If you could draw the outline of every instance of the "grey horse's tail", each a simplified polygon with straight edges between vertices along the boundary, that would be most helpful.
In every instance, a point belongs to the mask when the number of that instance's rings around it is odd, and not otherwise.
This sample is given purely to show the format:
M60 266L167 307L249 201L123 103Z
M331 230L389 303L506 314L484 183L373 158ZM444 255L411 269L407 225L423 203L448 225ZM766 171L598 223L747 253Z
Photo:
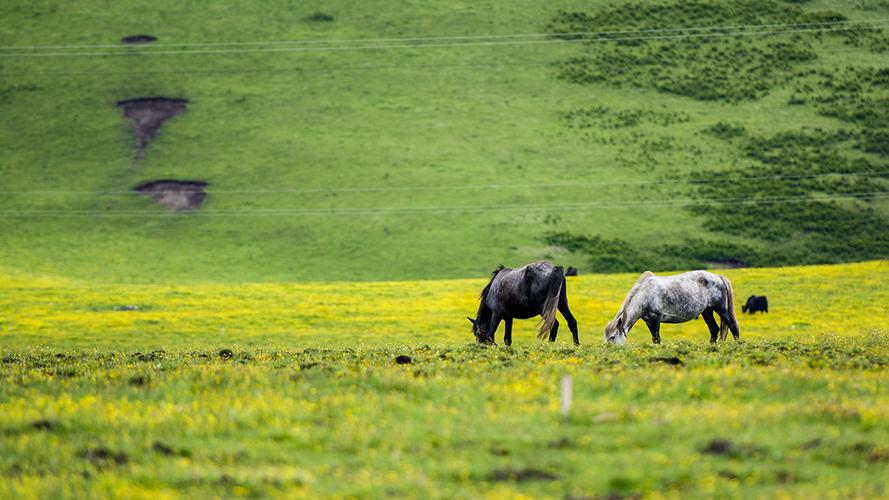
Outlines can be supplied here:
M731 284L728 279L720 275L720 277L726 289L725 306L725 314L720 316L719 337L720 341L725 341L729 330L729 325L732 323L737 324L733 303L733 289Z
M547 337L556 320L556 314L559 302L562 286L565 279L563 266L555 266L551 274L546 297L541 314L542 318L537 336L538 339L543 339Z

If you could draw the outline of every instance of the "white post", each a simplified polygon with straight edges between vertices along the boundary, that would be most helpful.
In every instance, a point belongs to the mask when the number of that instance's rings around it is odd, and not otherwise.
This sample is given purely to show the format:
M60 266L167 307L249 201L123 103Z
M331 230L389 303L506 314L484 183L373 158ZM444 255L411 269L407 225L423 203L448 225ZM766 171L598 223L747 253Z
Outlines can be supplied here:
M569 414L572 402L572 380L570 375L566 374L562 376L561 383L561 412L566 418Z

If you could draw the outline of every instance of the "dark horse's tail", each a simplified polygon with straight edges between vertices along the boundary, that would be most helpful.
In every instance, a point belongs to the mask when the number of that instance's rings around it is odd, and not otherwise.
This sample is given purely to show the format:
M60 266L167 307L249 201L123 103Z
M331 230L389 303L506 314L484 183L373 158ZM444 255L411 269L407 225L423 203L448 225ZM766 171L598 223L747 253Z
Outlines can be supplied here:
M539 330L537 336L538 339L543 339L547 337L552 327L556 320L556 314L559 302L561 292L565 279L563 266L555 266L550 275L550 279L546 296L541 313L542 318Z

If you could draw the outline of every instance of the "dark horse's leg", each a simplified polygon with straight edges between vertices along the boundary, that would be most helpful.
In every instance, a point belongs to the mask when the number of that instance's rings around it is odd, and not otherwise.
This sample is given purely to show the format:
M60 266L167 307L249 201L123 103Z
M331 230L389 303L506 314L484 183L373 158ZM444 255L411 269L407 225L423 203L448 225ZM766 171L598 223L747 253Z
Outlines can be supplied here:
M510 316L504 319L505 328L504 341L505 346L510 346L512 342L512 330L513 320Z
M653 343L658 344L660 343L659 329L660 325L660 320L653 318L642 318L645 322L651 333Z
M567 322L568 323L568 327L572 334L574 344L579 346L579 341L577 323L569 308L567 298L567 289L565 280L563 280L562 287L559 299L558 309Z
M550 331L549 337L549 341L554 343L557 337L557 333L559 328L559 323L557 319L555 319Z
M495 334L501 320L499 312L493 311L491 319L487 333L487 342L496 345L495 338Z
M715 343L718 339L719 327L714 318L712 308L708 308L703 311L701 315L708 327L711 335L710 339L711 343Z

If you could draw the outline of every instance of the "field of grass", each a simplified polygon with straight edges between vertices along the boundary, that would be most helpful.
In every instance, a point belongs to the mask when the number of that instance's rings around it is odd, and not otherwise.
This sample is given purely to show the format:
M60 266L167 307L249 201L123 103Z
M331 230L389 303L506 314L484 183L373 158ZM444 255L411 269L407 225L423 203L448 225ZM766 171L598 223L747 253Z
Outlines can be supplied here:
M554 344L536 342L531 321L518 322L512 349L474 346L465 317L473 312L483 280L293 284L119 285L41 276L5 268L0 279L0 455L0 497L87 496L167 497L220 495L251 496L569 497L573 498L674 497L885 497L889 492L889 371L889 309L889 265L885 261L844 265L727 271L739 300L753 293L769 295L771 313L740 317L742 341L711 346L703 322L663 326L661 346L651 345L645 327L636 326L625 349L601 345L601 330L637 276L630 274L587 276L569 279L569 299L580 324L582 345L575 349L564 335ZM568 373L574 381L574 403L567 418L559 412L559 380Z
M461 36L773 24L788 25L824 20L871 21L889 18L887 2L665 1L643 5L624 2L438 2L431 4L267 1L258 9L253 2L89 1L61 3L12 1L0 4L0 192L0 260L35 272L84 279L138 283L465 278L480 275L497 263L516 264L546 257L588 271L641 271L642 267L674 269L734 258L755 265L857 261L888 256L885 139L887 104L885 33L880 24L869 31L599 43L556 43L414 47L379 50L148 54L153 51L208 50L168 44ZM147 96L189 98L188 110L166 122L147 151L139 154L116 101ZM173 214L131 191L140 182L167 178L209 181L207 200L197 213ZM602 238L613 243L574 250L552 243L552 234ZM764 181L719 183L715 192L688 183L724 175L768 178ZM137 33L155 34L162 45L120 48L119 37ZM703 251L688 250L683 244L694 237L723 245ZM831 197L864 193L880 195L872 199L834 201ZM285 48L289 45L209 46L209 49ZM35 49L21 47L96 44L112 47ZM623 248L638 258L615 260L607 248ZM707 132L726 128L743 132L732 140ZM805 228L799 218L834 224ZM707 204L713 199L743 199L745 203ZM800 180L799 175L844 174ZM92 55L123 50L130 56ZM590 73L598 63L608 74ZM777 196L796 200L769 204Z

